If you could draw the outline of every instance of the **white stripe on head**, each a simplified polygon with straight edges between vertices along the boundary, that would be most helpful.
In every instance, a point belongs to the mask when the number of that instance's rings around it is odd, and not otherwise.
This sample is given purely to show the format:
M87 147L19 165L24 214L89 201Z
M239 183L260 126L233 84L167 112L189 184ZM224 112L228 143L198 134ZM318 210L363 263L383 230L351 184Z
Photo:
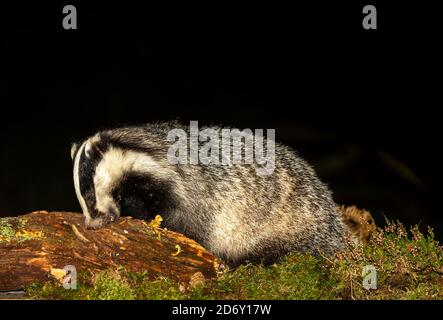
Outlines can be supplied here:
M79 167L80 160L86 143L86 140L81 146L78 151L75 158L73 171L74 185L75 190L76 194L84 215L85 215L87 223L91 218L91 217L84 199L82 195L80 190Z

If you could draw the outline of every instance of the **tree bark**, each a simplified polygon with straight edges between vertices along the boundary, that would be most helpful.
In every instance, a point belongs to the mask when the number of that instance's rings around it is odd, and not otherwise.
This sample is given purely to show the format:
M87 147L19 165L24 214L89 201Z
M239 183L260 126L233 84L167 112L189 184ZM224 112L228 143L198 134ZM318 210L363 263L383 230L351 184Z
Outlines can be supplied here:
M123 267L128 271L139 272L144 271L148 277L153 278L160 276L165 276L179 282L188 282L196 273L201 272L205 278L212 278L216 276L218 265L217 259L197 243L181 234L160 228L141 220L124 217L100 230L89 230L84 227L83 216L77 213L37 211L17 218L8 218L0 220L0 291L13 290L19 290L32 282L49 280L55 274L69 264L76 268L77 273L83 270L95 272L110 268Z

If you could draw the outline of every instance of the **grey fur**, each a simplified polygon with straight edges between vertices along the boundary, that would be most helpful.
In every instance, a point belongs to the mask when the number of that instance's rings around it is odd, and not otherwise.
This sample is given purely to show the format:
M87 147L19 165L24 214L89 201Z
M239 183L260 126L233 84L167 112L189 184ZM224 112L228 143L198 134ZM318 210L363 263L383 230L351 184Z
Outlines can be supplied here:
M168 212L148 212L152 215L161 214L168 229L180 232L198 241L211 252L232 265L248 260L255 261L271 262L287 253L295 251L329 255L342 248L345 229L328 187L319 180L312 167L287 146L275 143L276 156L274 174L267 176L257 176L253 165L172 165L168 163L166 153L170 145L165 138L171 129L180 128L189 129L175 122L149 124L137 127L126 127L103 131L88 140L93 142L87 149L98 158L93 161L79 155L79 170L73 174L79 174L84 185L89 181L87 175L97 173L81 168L88 168L85 161L91 161L89 165L97 167L110 147L123 151L124 158L130 152L144 153L152 158L160 169L152 170L152 177L167 188ZM110 218L107 210L97 210L92 202L87 203L89 214L94 216L86 222L92 227L100 227L120 215L113 209L114 217ZM121 188L131 189L131 185L123 185L119 178L111 182L110 190ZM117 207L121 209L121 199L114 199ZM83 196L89 199L87 192L83 190ZM131 163L126 170L130 172Z

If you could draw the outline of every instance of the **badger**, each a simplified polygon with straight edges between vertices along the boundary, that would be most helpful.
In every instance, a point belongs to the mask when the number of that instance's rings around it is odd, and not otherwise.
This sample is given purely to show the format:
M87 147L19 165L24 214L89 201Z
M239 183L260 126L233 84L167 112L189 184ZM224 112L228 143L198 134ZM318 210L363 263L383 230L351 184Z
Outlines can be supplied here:
M129 126L101 131L81 142L72 144L73 176L75 192L84 215L86 228L97 229L115 221L122 215L149 220L159 213L163 219L163 226L195 240L227 264L234 266L248 261L253 262L272 263L289 252L308 252L314 254L330 255L343 248L344 225L328 187L320 181L312 167L288 146L275 142L275 160L272 175L257 175L257 164L189 164L173 163L168 159L171 143L167 138L170 131L178 128L186 130L187 126L174 121L153 123L137 126ZM222 131L222 127L210 126L217 134Z

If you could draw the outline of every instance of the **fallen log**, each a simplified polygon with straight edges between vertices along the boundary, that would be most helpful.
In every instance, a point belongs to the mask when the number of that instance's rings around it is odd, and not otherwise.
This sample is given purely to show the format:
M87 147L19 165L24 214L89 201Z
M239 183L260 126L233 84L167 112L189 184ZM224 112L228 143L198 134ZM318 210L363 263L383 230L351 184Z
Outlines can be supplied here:
M79 213L38 211L23 216L0 219L0 291L19 290L35 281L45 281L52 278L66 266L73 265L78 273L84 270L95 272L111 268L122 267L131 272L145 272L147 277L153 279L160 276L168 277L178 282L188 283L193 275L201 273L206 278L213 278L217 275L218 264L217 259L196 242L178 233L159 228L157 223L150 223L124 216L119 221L99 230L89 230L84 227L83 216Z

